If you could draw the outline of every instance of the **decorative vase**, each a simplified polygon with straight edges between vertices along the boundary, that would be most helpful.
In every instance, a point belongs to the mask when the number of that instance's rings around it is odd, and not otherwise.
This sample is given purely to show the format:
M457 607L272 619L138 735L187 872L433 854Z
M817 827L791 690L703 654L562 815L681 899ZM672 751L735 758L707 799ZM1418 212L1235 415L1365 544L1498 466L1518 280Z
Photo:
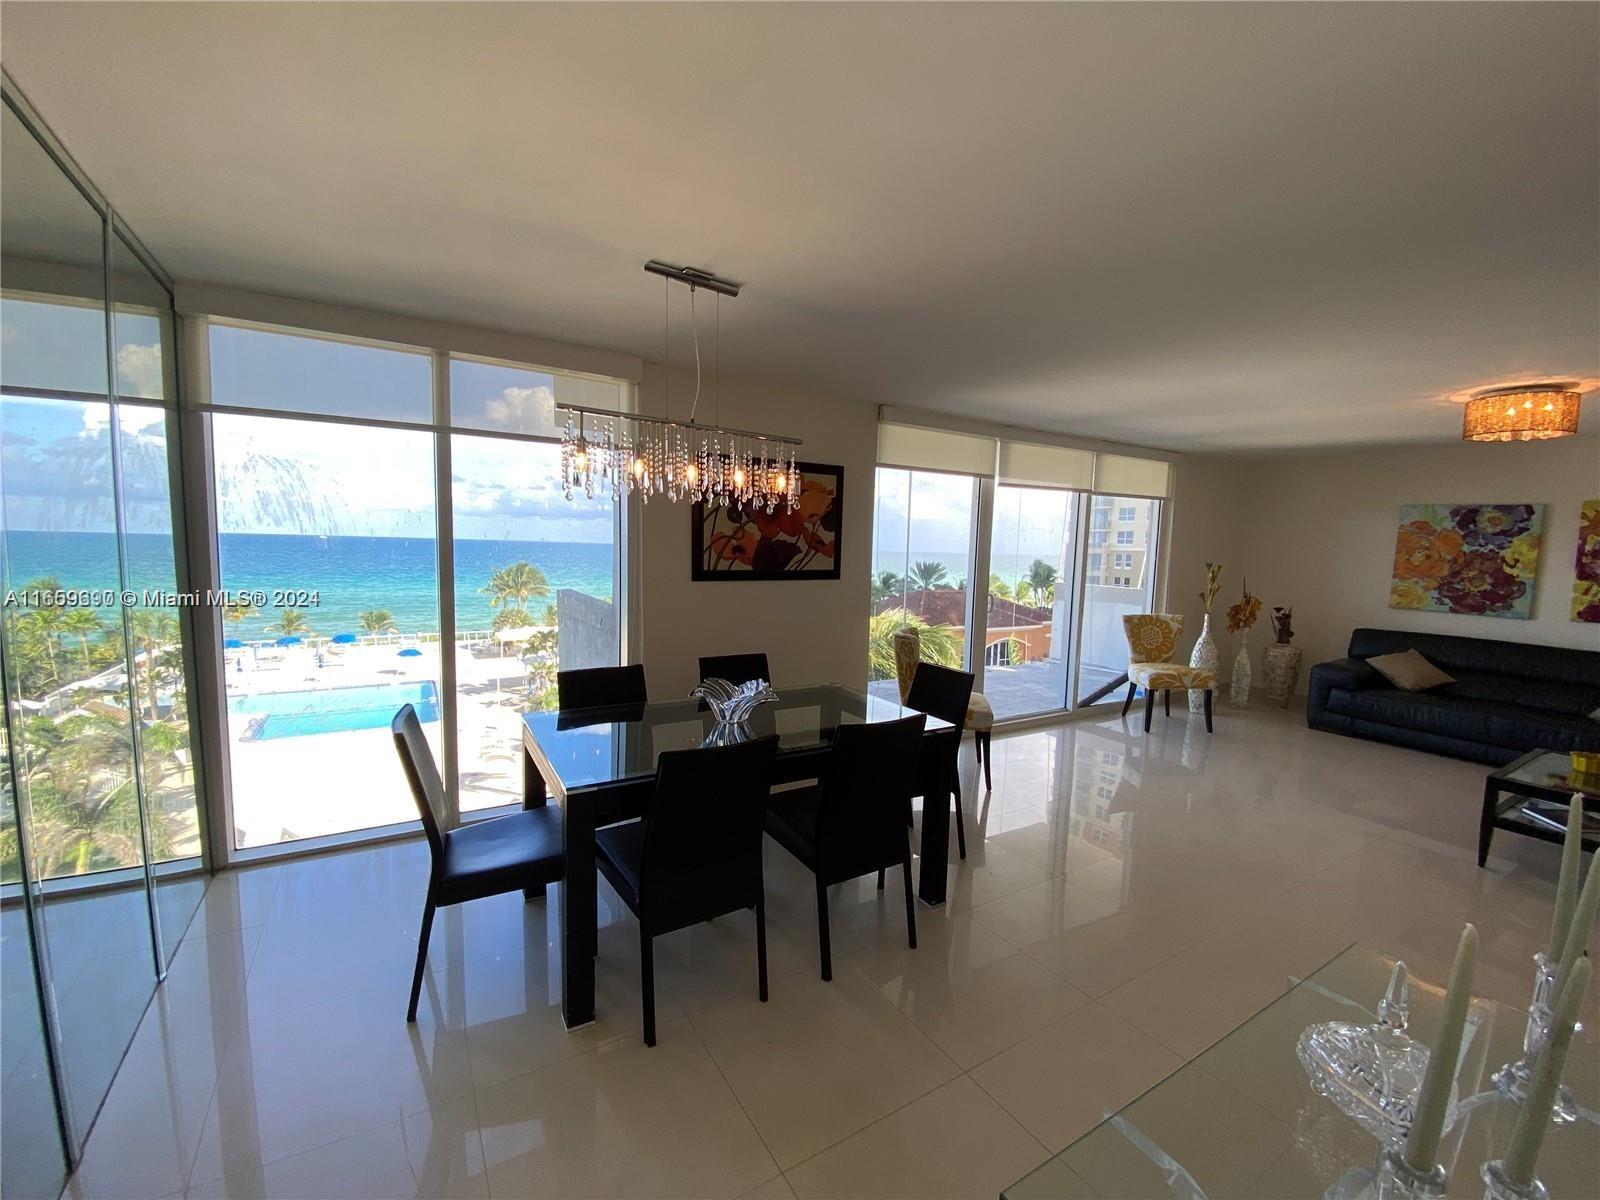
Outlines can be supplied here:
M1219 652L1211 634L1211 615L1208 611L1204 616L1201 630L1192 652L1189 666L1210 671L1214 676L1218 672L1220 663ZM1202 690L1190 690L1187 695L1190 712L1199 713L1204 712L1204 698Z
M918 629L908 626L897 631L892 637L896 674L901 705L906 704L912 679L920 658L920 635Z
M1289 644L1275 643L1266 647L1263 658L1263 685L1268 699L1279 707L1287 707L1295 692L1303 659L1302 650Z
M1249 655L1248 632L1242 634L1239 652L1233 664L1230 692L1230 702L1233 707L1242 708L1248 705L1251 684L1252 668Z

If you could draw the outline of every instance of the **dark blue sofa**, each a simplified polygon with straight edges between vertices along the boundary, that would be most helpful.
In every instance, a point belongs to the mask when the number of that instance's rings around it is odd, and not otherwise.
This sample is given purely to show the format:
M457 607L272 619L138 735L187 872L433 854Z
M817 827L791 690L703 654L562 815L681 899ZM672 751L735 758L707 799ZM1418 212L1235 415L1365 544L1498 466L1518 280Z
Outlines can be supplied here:
M1307 717L1309 727L1420 749L1447 756L1501 765L1536 747L1555 750L1600 749L1600 722L1589 715L1600 709L1600 652L1442 635L1364 628L1353 631L1347 658L1315 665L1310 672ZM1393 686L1364 660L1413 648L1458 682L1424 692L1406 692Z

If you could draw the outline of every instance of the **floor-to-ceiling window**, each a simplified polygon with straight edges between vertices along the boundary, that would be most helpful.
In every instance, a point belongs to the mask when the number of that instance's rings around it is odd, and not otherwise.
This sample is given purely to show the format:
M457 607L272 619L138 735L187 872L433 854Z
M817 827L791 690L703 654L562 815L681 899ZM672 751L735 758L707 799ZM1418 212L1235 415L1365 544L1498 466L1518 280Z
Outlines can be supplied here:
M1162 506L1160 499L1095 494L1091 498L1083 598L1083 615L1076 697L1080 705L1104 698L1105 691L1125 673L1129 657L1122 617L1153 610L1156 593L1156 564Z
M998 484L993 507L983 687L998 720L1065 708L1074 611L1074 566L1078 493L1066 490Z
M875 688L887 694L896 690L892 634L908 625L918 629L924 659L957 668L970 661L969 601L973 569L977 480L972 475L882 467L877 469L869 637L869 676Z
M520 712L555 704L558 669L619 662L619 505L610 498L566 500L559 485L559 450L551 408L556 399L620 408L625 390L617 381L568 376L427 350L214 321L209 324L211 461L220 585L230 600L220 619L234 849L271 846L413 822L417 811L394 750L389 724L400 704L413 704L440 765L454 810L464 813L516 802L521 794Z

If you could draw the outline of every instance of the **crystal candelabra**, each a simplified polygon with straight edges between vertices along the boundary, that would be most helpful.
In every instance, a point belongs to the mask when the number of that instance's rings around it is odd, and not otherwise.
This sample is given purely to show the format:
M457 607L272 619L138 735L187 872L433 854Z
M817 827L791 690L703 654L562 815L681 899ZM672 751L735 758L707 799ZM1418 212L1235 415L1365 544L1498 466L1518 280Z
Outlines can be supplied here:
M1535 1061L1549 1038L1559 966L1551 957L1542 952L1535 955L1535 979L1522 1046L1522 1057L1499 1068L1491 1078L1494 1088L1507 1099L1519 1103L1525 1098ZM1568 1087L1561 1085L1552 1112L1552 1121L1557 1124L1566 1124L1576 1120L1579 1111Z

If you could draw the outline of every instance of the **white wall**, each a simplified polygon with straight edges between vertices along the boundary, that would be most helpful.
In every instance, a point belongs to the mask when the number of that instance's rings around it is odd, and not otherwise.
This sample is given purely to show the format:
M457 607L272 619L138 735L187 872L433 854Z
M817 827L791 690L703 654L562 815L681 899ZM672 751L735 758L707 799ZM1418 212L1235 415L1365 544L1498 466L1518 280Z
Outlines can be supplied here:
M865 687L873 494L876 448L876 412L872 406L771 385L759 385L724 376L720 388L720 424L803 437L799 459L844 466L841 579L744 582L695 582L691 581L689 504L658 499L643 507L640 552L642 655L651 697L664 698L686 694L698 681L698 657L703 654L765 651L776 685L837 681ZM664 369L648 363L640 395L641 412L662 414ZM693 391L693 372L675 371L672 378L673 416L685 416L681 399Z
M1367 626L1600 650L1600 627L1570 621L1569 609L1580 504L1600 496L1600 439L1590 436L1541 443L1424 445L1284 456L1265 460L1185 458L1174 542L1174 603L1198 589L1199 568L1213 544L1226 547L1229 526L1241 531L1235 545L1220 554L1227 567L1221 602L1236 600L1242 573L1266 606L1292 605L1297 644L1305 648L1307 665L1344 655L1352 628ZM1399 508L1406 503L1541 503L1546 505L1543 545L1536 577L1532 620L1389 609L1387 605ZM1216 484L1218 495L1195 504L1186 493L1189 480ZM1250 644L1257 651L1271 639L1270 627L1259 624Z
M1178 655L1185 663L1200 631L1204 612L1199 594L1204 584L1206 562L1223 564L1222 588L1213 607L1213 633L1226 671L1235 649L1225 631L1224 608L1237 598L1241 581L1241 552L1249 532L1251 476L1248 462L1220 456L1185 455L1177 467L1173 496L1169 504L1169 535L1165 573L1168 589L1166 610L1186 618ZM1259 625L1251 644L1258 648L1263 642Z

